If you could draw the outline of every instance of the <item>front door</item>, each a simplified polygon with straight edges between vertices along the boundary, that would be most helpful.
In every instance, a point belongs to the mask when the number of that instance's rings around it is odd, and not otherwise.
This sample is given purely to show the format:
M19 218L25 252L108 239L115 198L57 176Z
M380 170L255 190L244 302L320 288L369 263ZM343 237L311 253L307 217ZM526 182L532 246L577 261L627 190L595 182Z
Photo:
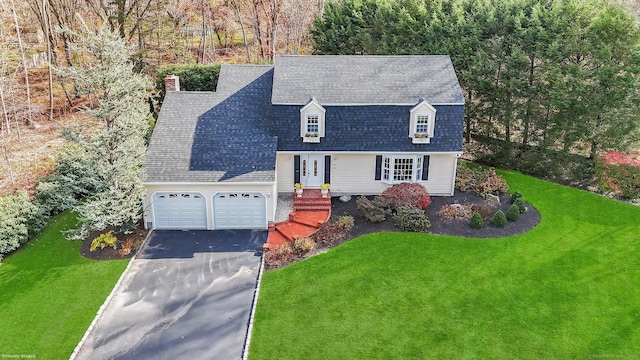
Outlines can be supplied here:
M319 187L323 184L324 180L324 155L300 155L300 179L302 184L306 187Z

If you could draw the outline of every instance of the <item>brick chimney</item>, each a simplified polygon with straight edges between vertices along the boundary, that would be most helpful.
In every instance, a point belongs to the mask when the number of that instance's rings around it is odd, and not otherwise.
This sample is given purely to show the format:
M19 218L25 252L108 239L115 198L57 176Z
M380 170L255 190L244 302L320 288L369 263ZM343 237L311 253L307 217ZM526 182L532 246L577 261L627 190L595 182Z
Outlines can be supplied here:
M168 74L165 78L164 80L165 84L165 92L176 91L180 91L180 86L179 77L175 75L172 74Z

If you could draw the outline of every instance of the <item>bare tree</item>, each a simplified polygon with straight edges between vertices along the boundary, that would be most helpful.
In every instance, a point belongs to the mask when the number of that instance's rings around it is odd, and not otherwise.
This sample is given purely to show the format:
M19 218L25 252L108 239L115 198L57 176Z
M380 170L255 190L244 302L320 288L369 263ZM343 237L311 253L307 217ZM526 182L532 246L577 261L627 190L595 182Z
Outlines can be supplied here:
M30 126L33 122L31 108L31 98L28 69L29 70L26 58L25 51L22 40L18 18L14 1L10 0L10 6L13 20L15 28L18 45L21 58L22 66L24 73L26 93L27 107L27 125Z
M251 59L249 47L247 40L247 36L243 20L240 13L240 9L238 5L237 0L231 0L231 4L233 8L238 22L241 28L243 38L243 42L246 52L247 60L250 64L251 60Z

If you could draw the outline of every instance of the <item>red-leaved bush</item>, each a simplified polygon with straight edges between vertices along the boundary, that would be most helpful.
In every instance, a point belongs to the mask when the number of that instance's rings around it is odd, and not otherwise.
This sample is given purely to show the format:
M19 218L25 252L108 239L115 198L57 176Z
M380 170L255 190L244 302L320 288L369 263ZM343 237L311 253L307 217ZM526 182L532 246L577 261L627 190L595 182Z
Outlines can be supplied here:
M427 190L425 187L417 183L399 183L401 184L396 184L387 189L381 194L382 198L391 208L396 209L401 206L414 206L425 210L431 203L431 199Z
M597 162L598 185L602 191L612 192L617 195L629 198L640 198L640 159L631 155L618 152L610 152L601 156Z

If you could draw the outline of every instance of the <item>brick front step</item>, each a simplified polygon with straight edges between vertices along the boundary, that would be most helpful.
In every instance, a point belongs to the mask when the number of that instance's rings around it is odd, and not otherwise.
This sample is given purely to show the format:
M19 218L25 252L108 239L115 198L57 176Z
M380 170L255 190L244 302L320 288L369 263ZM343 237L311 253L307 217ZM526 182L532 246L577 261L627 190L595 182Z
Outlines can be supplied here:
M330 210L330 206L318 205L306 205L302 206L295 206L294 209L296 211L328 211Z
M304 191L301 197L294 196L294 210L330 210L331 206L331 199L329 194L327 197L322 197L320 189L309 189Z
M274 232L270 232L268 238L267 243L264 244L263 247L264 250L269 251L274 249L284 244L289 242L289 239L287 238L279 232L277 231L272 231Z
M330 217L330 209L321 211L295 211L291 213L287 222L281 222L274 224L274 230L269 233L267 242L263 246L263 250L268 251L273 250L286 243L292 243L296 238L313 235Z
M312 212L304 211L295 211L289 214L289 219L290 221L314 227L319 227L323 225L327 220L329 216L329 211L310 211Z
M291 222L281 225L276 228L276 231L280 233L287 238L292 241L298 238L307 236L316 231L318 227L305 225L295 222Z

